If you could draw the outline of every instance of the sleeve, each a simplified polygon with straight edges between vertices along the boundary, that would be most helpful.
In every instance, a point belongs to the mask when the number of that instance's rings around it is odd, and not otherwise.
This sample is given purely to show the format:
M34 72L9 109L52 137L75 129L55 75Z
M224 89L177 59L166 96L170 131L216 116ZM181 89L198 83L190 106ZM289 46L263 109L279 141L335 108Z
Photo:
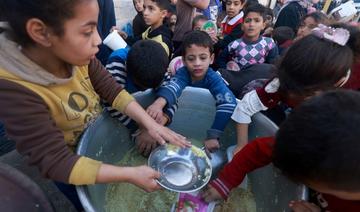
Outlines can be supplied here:
M121 112L123 112L131 101L134 101L134 98L125 90L123 86L119 85L111 75L110 73L105 70L105 69L98 60L95 59L90 62L89 67L89 77L95 91L99 94L100 98L111 104L112 108L113 108Z
M216 63L218 67L218 68L222 68L225 69L226 67L226 65L230 57L231 47L231 46L233 42L231 43L227 46L227 47L222 50L224 51L221 51L217 59L216 58Z
M4 123L6 127L8 136L16 142L17 151L21 154L28 156L28 161L29 165L37 166L44 177L54 180L66 183L70 183L79 185L84 184L94 184L99 167L100 168L101 162L93 160L89 158L80 156L73 153L64 140L63 133L56 125L50 114L50 112L46 104L40 96L24 87L15 83L4 80L0 80L0 103L3 109L0 112L0 118Z
M296 33L298 26L300 21L299 12L296 7L292 6L292 4L289 4L288 6L281 11L275 24L274 28L276 28L282 26L287 26L293 29L294 32Z
M247 124L251 122L251 117L256 113L262 110L266 110L269 109L265 106L264 106L259 97L256 91L257 90L253 90L244 95L244 96L238 103L231 117L232 119L238 123L242 123Z
M271 163L272 159L272 151L274 143L274 137L266 137L264 138L258 138L254 140L248 144L239 152L233 158L230 163L226 164L219 174L217 178L209 183L222 195L225 200L227 198L231 190L240 184L248 173L256 169L267 165Z
M183 67L176 72L175 76L171 78L169 82L159 88L157 92L157 96L159 97L163 97L167 102L167 107L171 107L173 105L177 103L177 101L185 87L190 84L190 80L187 71L186 67Z
M271 41L269 45L270 49L265 59L266 63L268 63L273 64L279 55L279 51L277 46L273 40L272 38Z
M172 105L168 105L168 104L164 107L163 111L166 115L168 118L167 126L168 125L172 122L172 119L175 113L178 108L178 104L176 103ZM166 72L164 79L164 83L163 81L162 85L165 85L169 83L171 79L171 76L169 72Z
M113 52L113 53L109 58L108 62L106 66L106 70L110 73L117 83L123 87L125 87L127 82L127 77L128 77L125 64L126 64L127 52L128 54L128 49L120 49ZM111 117L115 118L119 121L130 130L130 133L133 134L138 128L138 126L136 122L126 115L111 107L111 105L105 101L104 103L104 107L109 113Z
M219 73L214 71L210 69L208 71L210 79L209 81L210 83L208 87L211 93L214 97L216 102L216 111L215 118L211 127L207 132L207 139L219 138L222 134L226 126L229 121L234 110L236 105L236 98L230 90L226 85L223 79Z
M223 39L218 41L214 46L216 52L217 52L226 48L227 48L228 45L235 40L241 38L243 34L241 27L242 24L238 24L232 31L229 35L224 36L224 38Z

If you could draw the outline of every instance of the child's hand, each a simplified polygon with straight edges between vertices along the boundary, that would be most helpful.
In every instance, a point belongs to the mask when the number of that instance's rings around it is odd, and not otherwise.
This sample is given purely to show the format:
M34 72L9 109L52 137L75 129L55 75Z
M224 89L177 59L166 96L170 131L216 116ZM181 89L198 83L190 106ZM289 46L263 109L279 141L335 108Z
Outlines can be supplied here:
M157 184L156 179L160 177L160 173L147 166L139 166L137 167L129 167L129 172L130 177L128 181L133 184L139 187L148 192L153 192L151 191L159 190L161 187Z
M146 111L157 123L161 124L164 117L163 111L161 106L160 108L157 104L153 104L149 106L146 110Z
M157 147L157 141L152 138L146 130L141 130L140 134L137 137L136 135L135 142L139 153L146 157L147 155L148 157L151 152L151 151Z
M321 210L318 206L313 203L310 203L306 201L302 200L298 201L292 201L289 203L289 207L295 212L320 212Z
M213 43L213 44L217 43L219 39L218 38L216 34L209 34Z
M115 26L113 26L110 30L110 32L113 32L115 29L121 37L125 40L126 40L128 36L126 32L123 31Z
M210 185L208 185L201 193L201 195L204 200L204 201L209 202L215 201L217 200L221 200L223 199L219 192L214 188Z
M207 153L211 152L210 153L215 151L220 148L220 145L218 140L216 139L209 139L204 141L205 151L209 152Z
M166 141L177 146L184 147L191 147L191 142L186 140L187 139L183 136L177 133L176 133L168 128L154 122L155 124L149 129L148 130L149 135L154 139L160 144L162 145L165 144Z

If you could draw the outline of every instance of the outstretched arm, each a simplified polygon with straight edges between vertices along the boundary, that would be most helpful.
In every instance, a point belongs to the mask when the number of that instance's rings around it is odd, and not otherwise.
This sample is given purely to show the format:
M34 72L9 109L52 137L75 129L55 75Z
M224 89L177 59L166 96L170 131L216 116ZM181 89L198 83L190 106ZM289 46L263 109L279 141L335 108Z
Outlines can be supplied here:
M235 155L231 162L225 165L223 169L219 172L218 178L210 182L209 188L205 191L203 196L206 201L210 202L220 198L225 199L228 197L230 191L241 183L246 175L248 173L258 168L268 165L272 160L272 151L274 143L273 137L267 137L263 138L258 138L254 140L248 144L239 152Z

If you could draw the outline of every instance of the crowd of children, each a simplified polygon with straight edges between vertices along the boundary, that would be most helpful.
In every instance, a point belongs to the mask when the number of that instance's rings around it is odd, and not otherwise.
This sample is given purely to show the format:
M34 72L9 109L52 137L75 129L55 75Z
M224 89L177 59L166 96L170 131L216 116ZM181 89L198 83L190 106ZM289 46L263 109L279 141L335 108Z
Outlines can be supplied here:
M6 137L16 142L17 151L29 157L29 164L37 166L44 176L51 179L68 197L75 190L73 185L116 182L130 182L148 191L160 189L155 180L160 174L149 167L119 167L103 163L74 153L79 137L83 131L101 112L103 108L128 128L141 154L147 155L159 144L168 142L184 147L192 145L184 137L167 128L178 108L177 101L186 86L207 88L214 97L216 109L215 118L204 139L204 148L211 153L219 148L222 134L228 122L232 120L236 122L237 144L233 159L203 193L204 200L226 199L231 189L239 185L247 173L272 162L284 175L313 189L326 203L315 201L311 203L295 200L288 204L293 211L360 211L360 199L358 183L358 136L356 130L360 105L360 95L354 91L331 91L342 87L355 90L360 89L360 24L336 23L320 11L313 11L313 2L306 0L287 0L275 16L272 10L253 0L176 0L132 0L137 13L133 20L131 36L124 32L118 31L128 44L127 48L114 50L108 58L105 69L96 57L101 41L97 28L99 13L98 0L26 0L4 0L0 7L1 20L7 23L1 24L0 37L0 103L5 110L0 110L0 126L6 129ZM248 126L254 113L282 106L275 116L282 116L280 129L274 138L260 138L248 143ZM148 108L143 109L130 94L154 88L157 98ZM69 197L79 211L83 208L76 197ZM212 23L210 32L205 27L207 23Z

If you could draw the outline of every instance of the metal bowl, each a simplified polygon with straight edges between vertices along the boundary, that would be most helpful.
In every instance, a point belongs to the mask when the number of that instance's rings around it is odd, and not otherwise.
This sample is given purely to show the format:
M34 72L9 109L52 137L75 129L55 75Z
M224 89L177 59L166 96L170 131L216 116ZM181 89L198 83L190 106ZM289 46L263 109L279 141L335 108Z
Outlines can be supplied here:
M151 153L148 160L148 165L154 169L160 172L160 178L156 181L163 187L169 190L177 192L192 192L200 189L207 184L211 177L212 169L211 163L204 151L193 145L191 148L182 148L169 144L160 146Z

